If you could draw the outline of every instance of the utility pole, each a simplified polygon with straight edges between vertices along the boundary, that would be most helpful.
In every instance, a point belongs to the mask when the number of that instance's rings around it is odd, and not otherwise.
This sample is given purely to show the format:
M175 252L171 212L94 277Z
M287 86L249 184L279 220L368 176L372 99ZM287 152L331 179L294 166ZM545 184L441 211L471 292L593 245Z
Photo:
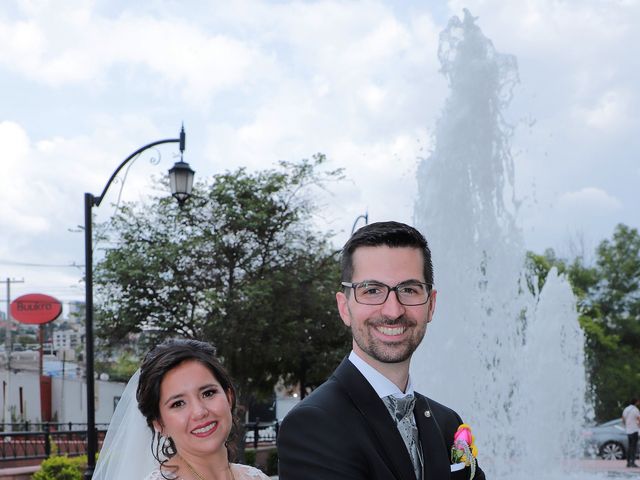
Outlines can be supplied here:
M6 306L7 304L6 311L7 312L6 319L6 324L5 347L5 351L8 359L11 351L11 328L12 324L10 307L11 299L10 288L12 283L24 283L24 279L20 280L6 278L6 287L7 291Z
M24 279L18 280L6 278L6 287L7 291L6 306L6 325L5 346L5 350L7 361L7 380L6 384L3 384L3 404L4 406L2 414L2 419L3 423L10 421L9 404L8 406L11 389L11 368L10 370L11 362L11 331L12 321L10 308L11 298L10 288L12 283L24 283ZM13 431L13 427L11 427L11 431Z

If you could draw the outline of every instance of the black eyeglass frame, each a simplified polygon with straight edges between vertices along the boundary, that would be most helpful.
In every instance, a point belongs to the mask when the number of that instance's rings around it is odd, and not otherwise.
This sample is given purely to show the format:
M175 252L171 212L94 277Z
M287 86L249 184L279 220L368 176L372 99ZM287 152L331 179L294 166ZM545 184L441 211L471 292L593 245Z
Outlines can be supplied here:
M405 306L418 306L423 305L429 302L434 284L424 282L411 280L398 283L395 287L391 287L380 281L368 280L360 282L341 282L341 285L346 288L351 288L354 292L354 299L359 304L372 306L383 305L388 299L391 292L394 291L397 299L399 303ZM387 293L383 301L379 303L364 303L358 300L356 292L357 287L368 283L383 286L387 288ZM428 291L427 296L425 301L417 304L407 304L402 301L398 293L398 289L404 286L413 284L419 284L424 286Z

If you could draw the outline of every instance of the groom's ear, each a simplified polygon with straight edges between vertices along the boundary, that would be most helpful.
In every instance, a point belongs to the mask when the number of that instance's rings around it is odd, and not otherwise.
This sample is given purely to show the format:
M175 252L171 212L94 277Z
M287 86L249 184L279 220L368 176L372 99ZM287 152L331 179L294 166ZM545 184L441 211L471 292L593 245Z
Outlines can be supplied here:
M437 291L434 289L431 293L428 303L427 322L428 324L432 321L435 310L436 303Z
M347 327L351 327L351 315L349 309L348 302L348 298L345 293L341 292L341 291L336 293L336 300L339 313L341 318L343 322Z

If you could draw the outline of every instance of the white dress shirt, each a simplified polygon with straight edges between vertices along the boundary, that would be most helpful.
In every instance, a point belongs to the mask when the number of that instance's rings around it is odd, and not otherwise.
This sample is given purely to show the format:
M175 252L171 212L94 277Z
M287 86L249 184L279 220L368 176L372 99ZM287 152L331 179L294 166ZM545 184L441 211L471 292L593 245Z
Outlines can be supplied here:
M367 363L352 350L348 358L351 362L362 374L374 389L380 398L392 395L397 398L401 398L414 393L411 378L409 375L406 391L403 392L390 380L374 368Z

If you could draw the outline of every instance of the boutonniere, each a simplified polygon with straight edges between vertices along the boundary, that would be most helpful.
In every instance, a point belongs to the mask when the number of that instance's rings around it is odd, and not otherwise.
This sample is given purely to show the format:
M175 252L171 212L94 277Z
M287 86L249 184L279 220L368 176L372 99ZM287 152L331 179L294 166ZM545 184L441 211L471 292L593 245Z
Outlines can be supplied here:
M454 435L453 445L451 449L451 459L452 463L465 463L466 466L470 466L471 468L470 480L474 479L476 467L477 448L475 444L474 437L471 432L471 428L466 424L461 424L458 428Z

